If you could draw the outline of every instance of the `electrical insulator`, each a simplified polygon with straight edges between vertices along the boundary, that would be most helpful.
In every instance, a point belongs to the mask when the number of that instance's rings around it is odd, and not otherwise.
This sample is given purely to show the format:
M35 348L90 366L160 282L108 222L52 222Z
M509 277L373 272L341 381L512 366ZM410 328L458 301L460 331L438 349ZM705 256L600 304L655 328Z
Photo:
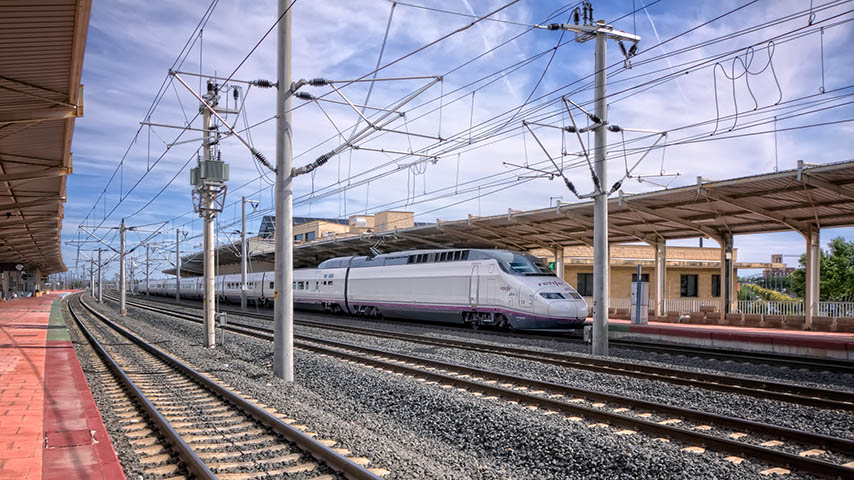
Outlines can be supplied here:
M638 46L637 42L630 47L628 53L630 57L636 55L638 51Z
M260 80L255 80L250 82L251 85L256 86L262 88L271 88L275 86L277 86L277 84L269 80L259 79Z
M238 87L234 87L233 90L233 98L235 102L237 102L239 98L239 91Z

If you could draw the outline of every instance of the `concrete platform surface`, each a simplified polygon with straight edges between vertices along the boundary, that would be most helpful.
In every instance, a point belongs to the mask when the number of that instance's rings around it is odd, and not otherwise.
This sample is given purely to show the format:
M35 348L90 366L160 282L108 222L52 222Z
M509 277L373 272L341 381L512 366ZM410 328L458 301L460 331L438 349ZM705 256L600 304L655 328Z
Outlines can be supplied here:
M22 298L0 304L0 480L77 479L125 479L124 474L86 380L62 318L60 307L61 291L34 298Z
M854 360L854 334L832 332L800 331L787 329L761 328L715 325L677 324L658 322L650 322L646 325L633 325L628 320L609 319L609 338L640 340L652 342L661 341L717 348L742 350L828 358Z

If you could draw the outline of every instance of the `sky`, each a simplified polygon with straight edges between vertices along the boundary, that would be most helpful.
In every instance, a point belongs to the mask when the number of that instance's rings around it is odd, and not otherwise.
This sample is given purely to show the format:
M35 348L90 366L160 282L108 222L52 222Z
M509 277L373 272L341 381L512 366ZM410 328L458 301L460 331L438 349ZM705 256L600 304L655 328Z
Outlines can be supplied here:
M363 113L373 121L403 99L386 132L373 131L317 170L294 180L294 215L339 218L391 209L414 211L420 223L546 207L556 201L578 202L559 179L551 179L536 170L555 171L543 148L582 193L593 189L588 166L580 152L593 141L539 125L527 132L523 120L564 127L572 121L560 101L561 95L592 109L593 42L577 43L571 33L531 28L534 24L567 22L576 4L541 0L416 0L400 3L383 0L322 1L296 0L292 7L292 79L324 78L338 82L366 77L381 64L377 82L341 83L340 95L327 86L300 88L324 101L293 100L294 166L304 165L342 144L353 132L367 127L351 104L374 106ZM854 34L850 2L825 0L812 2L773 0L739 1L614 0L594 2L594 17L642 38L629 69L616 42L608 42L608 118L621 127L668 133L622 183L625 194L696 184L697 177L720 180L795 168L798 160L819 165L854 159L854 127L851 122L808 128L804 126L853 118L854 66L849 50ZM153 272L167 267L177 228L183 230L182 253L200 249L202 222L194 212L188 169L195 164L201 133L183 127L200 128L198 101L169 71L171 67L195 92L205 88L197 73L241 81L275 79L277 53L275 24L277 4L271 0L215 1L181 2L113 0L93 3L84 62L85 116L77 120L73 140L74 174L69 176L63 232L63 258L69 268L82 264L92 241L79 252L75 242L92 239L82 228L118 247L116 228L125 217L130 247L146 239L163 247L153 253ZM262 216L273 212L272 176L237 138L228 135L218 143L219 154L230 165L230 179L217 234L220 243L238 239L241 195L259 201L246 230L256 232ZM224 117L244 138L273 162L275 158L275 91L233 82L224 86L219 105L241 112ZM793 267L806 244L794 231L735 237L739 261L767 262L777 252ZM629 132L609 135L609 184L623 176L661 135ZM837 236L854 241L854 228L822 229L822 244ZM723 140L727 134L774 131L781 131ZM500 8L499 12L458 33L453 32ZM587 119L575 110L572 119L586 126ZM697 240L682 240L668 245L697 245ZM689 138L708 138L715 141L679 143Z

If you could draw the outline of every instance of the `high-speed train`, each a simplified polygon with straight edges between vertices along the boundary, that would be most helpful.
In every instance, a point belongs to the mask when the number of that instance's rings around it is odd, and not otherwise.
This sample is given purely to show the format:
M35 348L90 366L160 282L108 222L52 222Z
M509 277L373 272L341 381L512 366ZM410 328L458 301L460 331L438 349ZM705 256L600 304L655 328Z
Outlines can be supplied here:
M583 325L589 306L571 286L556 276L540 259L527 254L504 250L456 249L432 250L415 250L371 256L340 257L324 261L316 268L294 270L293 292L295 308L346 313L371 317L385 317L463 323L475 327L486 325L516 329L573 328ZM272 306L275 291L274 272L250 273L247 278L247 297L251 303ZM216 294L221 301L240 302L241 278L239 274L216 276ZM203 295L202 278L180 279L181 297L201 299ZM175 280L151 281L151 295L175 296Z

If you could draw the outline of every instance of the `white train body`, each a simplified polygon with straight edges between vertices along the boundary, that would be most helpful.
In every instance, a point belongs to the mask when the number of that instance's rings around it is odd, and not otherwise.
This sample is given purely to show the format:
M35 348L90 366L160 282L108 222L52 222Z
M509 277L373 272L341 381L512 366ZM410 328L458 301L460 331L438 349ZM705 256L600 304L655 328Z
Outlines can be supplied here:
M379 255L374 257L343 257L327 260L316 268L295 270L293 287L295 308L364 315L485 325L501 325L516 329L557 328L574 328L583 324L588 308L582 297L568 284L554 275L541 261L529 255L503 250L464 249L460 250L418 250ZM273 272L252 273L247 276L247 297L251 303L272 305L275 289ZM216 293L221 300L239 303L241 294L240 274L217 276ZM181 297L202 299L202 279L181 279ZM175 296L175 282L167 280L152 281L151 294Z

